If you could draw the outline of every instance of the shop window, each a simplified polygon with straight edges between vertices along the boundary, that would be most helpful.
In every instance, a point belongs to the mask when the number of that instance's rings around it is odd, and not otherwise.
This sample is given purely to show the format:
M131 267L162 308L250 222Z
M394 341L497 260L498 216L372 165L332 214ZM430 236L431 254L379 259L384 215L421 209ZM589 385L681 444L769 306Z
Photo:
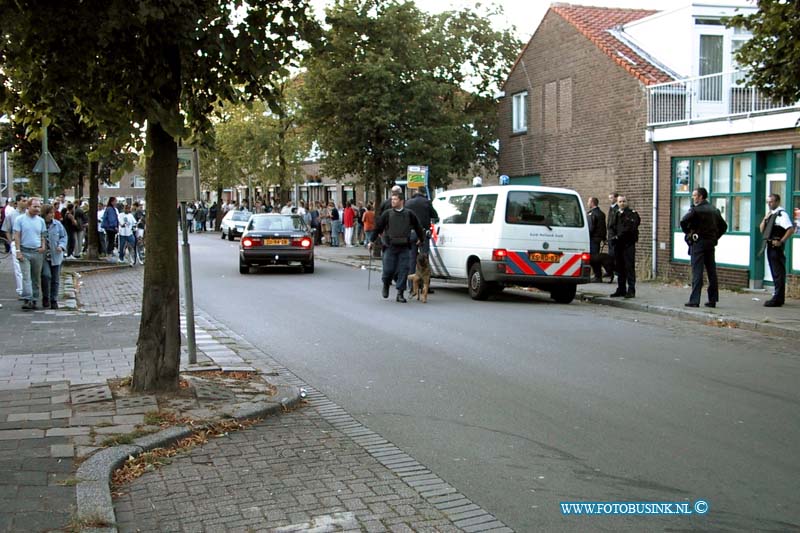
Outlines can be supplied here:
M749 158L738 157L733 159L733 185L735 193L751 193L752 171L752 160Z
M694 185L693 190L702 187L709 191L710 187L711 161L707 159L695 160L694 175Z
M680 228L680 221L684 215L688 212L691 206L691 197L684 196L675 198L675 216L674 225L676 228Z
M675 176L676 192L680 193L682 192L686 193L690 192L690 160L680 160L676 163L675 170Z
M731 231L736 232L750 232L751 228L750 220L751 200L750 196L737 196L733 198L733 203L732 226Z
M730 159L724 158L726 159L718 159L714 161L714 171L713 190L717 193L726 193L730 192L730 166L731 164Z

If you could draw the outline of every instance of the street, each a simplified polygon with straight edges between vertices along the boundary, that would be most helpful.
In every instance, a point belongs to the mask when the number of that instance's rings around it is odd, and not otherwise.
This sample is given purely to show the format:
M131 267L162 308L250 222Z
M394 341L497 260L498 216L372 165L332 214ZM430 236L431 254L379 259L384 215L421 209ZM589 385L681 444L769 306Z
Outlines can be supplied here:
M283 269L240 275L237 270L238 242L230 243L213 234L191 236L195 304L280 362L375 432L379 433L516 531L579 529L784 529L800 526L800 498L795 491L800 468L796 453L800 423L796 382L800 363L790 341L734 329L718 329L666 317L579 303L559 306L547 298L508 290L498 301L470 301L465 287L434 285L436 291L425 305L412 300L405 305L380 298L380 273L372 272L371 290L367 291L367 271L318 260L314 275ZM711 509L707 515L563 517L559 501L693 502L706 499Z

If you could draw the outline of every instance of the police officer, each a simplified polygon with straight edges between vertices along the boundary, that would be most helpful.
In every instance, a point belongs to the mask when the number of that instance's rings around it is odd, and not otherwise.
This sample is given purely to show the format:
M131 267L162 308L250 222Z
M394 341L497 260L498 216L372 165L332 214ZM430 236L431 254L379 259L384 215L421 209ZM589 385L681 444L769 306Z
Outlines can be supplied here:
M384 234L384 247L382 257L382 279L383 285L382 294L383 298L388 298L392 280L396 278L397 297L396 302L407 303L404 294L407 282L410 248L418 243L411 241L411 232L414 231L418 235L424 235L422 228L413 212L405 208L402 193L393 192L391 196L391 209L386 210L377 220L375 230L368 245L371 250L380 233Z
M640 222L640 218L637 212L627 206L627 201L625 195L618 195L616 201L617 211L612 210L612 219L609 225L609 248L613 247L615 254L615 266L618 276L618 285L617 290L609 296L611 297L635 298L635 245L638 240L638 230Z
M785 210L780 207L780 194L771 194L768 198L769 211L759 226L765 243L767 256L774 285L774 292L772 298L764 303L764 307L779 307L784 304L785 296L785 283L786 279L784 247L786 242L792 235L793 224Z
M708 301L703 305L714 308L719 299L718 281L715 257L715 248L719 239L727 230L727 225L719 210L707 202L708 192L704 187L699 187L692 192L693 205L680 221L681 228L687 236L686 240L690 249L692 272L692 289L689 301L684 306L691 307L698 307L700 301L703 284L703 274L704 268L707 273L709 283L708 290Z
M597 259L602 242L606 240L607 236L607 227L606 216L599 207L599 199L594 197L590 197L589 204L588 218L590 242L590 253L594 261L593 264L594 273L593 282L602 282L602 268L601 264Z
M608 211L607 218L608 248L608 252L612 257L616 257L614 246L614 239L612 239L612 229L611 227L614 215L619 209L617 202L618 194L617 192L613 192L608 195L608 198L611 203L611 205Z
M427 197L427 192L424 188L416 189L411 199L405 202L405 208L413 212L416 216L421 226L425 232L421 235L412 234L412 241L420 240L419 251L428 254L429 252L429 240L427 234L431 224L431 219L438 219L438 214L430 201ZM412 274L416 272L416 263L418 252L417 247L412 247L410 257L410 262L409 273Z

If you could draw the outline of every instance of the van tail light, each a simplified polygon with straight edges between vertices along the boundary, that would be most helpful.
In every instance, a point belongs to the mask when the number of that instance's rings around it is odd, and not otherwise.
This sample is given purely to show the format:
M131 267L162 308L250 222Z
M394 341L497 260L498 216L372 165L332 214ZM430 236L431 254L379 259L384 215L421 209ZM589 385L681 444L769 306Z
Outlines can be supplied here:
M492 254L492 261L504 261L508 254L506 249L493 249Z
M306 249L310 248L312 244L312 240L311 239L307 237L303 237L303 238L293 240L292 243L293 246L297 246Z
M590 263L591 256L590 253L586 252L585 252L581 254L581 259L583 263Z

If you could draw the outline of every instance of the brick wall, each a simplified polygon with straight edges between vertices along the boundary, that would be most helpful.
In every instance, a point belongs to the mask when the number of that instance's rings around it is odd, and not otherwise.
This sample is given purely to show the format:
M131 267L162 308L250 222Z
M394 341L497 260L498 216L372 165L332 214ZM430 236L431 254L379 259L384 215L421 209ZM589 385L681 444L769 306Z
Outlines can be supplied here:
M631 205L641 215L640 242L637 248L637 261L641 275L649 274L651 251L652 174L652 150L645 141L646 101L643 85L551 9L545 17L507 81L499 105L500 173L514 177L539 174L543 185L568 187L577 190L586 202L591 195L600 198L602 209L608 210L607 194L615 190L626 195ZM525 134L512 134L512 95L528 90L528 128Z
M666 249L657 251L657 266L659 278L690 281L690 268L688 264L671 262L672 236L671 208L672 192L672 161L677 158L737 154L772 147L800 146L800 134L796 129L783 130L658 143L658 190L657 243L666 243ZM719 268L720 286L730 288L743 288L749 286L749 270L745 268ZM787 294L794 297L800 297L800 276L789 274L787 281ZM790 203L790 199L786 198L782 202L785 206Z

